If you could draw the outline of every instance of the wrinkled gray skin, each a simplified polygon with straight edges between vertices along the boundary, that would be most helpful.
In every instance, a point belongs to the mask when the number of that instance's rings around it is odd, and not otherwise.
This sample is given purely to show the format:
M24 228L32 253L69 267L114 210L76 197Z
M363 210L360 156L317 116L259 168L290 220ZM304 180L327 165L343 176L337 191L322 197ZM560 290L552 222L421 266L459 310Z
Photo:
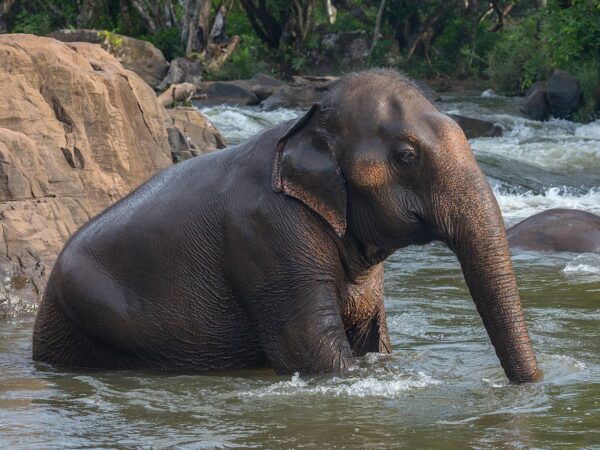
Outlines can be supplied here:
M457 255L469 288L507 377L514 382L528 382L540 377L521 306L499 208L459 126L431 105L408 81L391 71L376 70L346 76L321 104L315 104L300 120L267 130L239 146L183 162L157 175L136 191L85 225L67 244L55 266L34 328L33 359L66 366L89 368L151 368L175 370L199 370L270 366L280 373L301 372L336 372L355 365L355 358L369 352L391 352L383 304L383 261L397 249L438 239L446 242Z
M526 219L507 230L507 235L510 246L524 250L584 253L600 253L600 217L584 211L557 208L541 212Z

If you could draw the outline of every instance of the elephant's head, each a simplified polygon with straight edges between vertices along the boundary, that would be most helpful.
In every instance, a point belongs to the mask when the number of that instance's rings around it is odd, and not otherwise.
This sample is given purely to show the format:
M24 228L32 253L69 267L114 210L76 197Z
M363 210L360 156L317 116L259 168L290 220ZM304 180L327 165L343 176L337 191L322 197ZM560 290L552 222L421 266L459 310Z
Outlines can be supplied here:
M347 76L340 80L320 104L316 104L294 124L280 141L273 169L273 188L300 200L323 218L340 238L351 238L358 242L366 255L388 255L396 249L412 244L422 244L436 239L445 242L457 255L471 294L508 378L515 382L533 381L541 377L526 326L499 207L487 182L476 162L465 135L455 122L437 110L410 82L394 71L374 70Z

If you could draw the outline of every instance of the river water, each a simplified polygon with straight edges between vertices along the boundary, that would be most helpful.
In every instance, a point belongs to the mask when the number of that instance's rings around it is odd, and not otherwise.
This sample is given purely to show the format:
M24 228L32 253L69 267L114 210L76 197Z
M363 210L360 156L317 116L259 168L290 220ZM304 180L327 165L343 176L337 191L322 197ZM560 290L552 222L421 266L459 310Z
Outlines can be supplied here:
M192 449L217 448L520 448L600 448L600 255L512 252L530 330L545 377L541 383L520 386L508 385L467 291L456 258L440 244L398 251L387 263L385 292L389 326L394 351L392 355L367 354L356 370L337 376L276 376L269 370L244 371L204 375L137 372L79 372L58 370L30 360L33 317L24 317L0 323L0 448L77 448L168 447ZM519 100L475 95L444 99L442 110L487 118L504 126L504 137L471 140L472 147L489 177L508 225L551 207L573 207L600 214L600 121L585 126L566 121L538 123L518 117ZM298 116L298 111L282 110L267 113L248 108L217 107L204 110L233 144L268 126Z

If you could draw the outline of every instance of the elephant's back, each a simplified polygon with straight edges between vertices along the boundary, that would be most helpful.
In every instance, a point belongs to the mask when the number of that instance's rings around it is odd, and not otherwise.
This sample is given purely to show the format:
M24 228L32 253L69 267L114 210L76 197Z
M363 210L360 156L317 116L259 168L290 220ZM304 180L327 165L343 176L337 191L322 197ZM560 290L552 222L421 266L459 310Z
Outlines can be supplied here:
M568 209L551 209L530 217L510 228L507 232L507 237L511 247L537 251L558 251L583 253L588 252L600 253L600 217L584 211Z

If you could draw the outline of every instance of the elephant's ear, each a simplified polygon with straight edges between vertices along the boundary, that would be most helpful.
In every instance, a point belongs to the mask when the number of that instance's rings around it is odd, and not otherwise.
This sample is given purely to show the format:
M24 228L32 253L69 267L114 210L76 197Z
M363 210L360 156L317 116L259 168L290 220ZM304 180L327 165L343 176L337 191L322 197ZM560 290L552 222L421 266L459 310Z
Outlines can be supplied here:
M282 192L301 201L318 214L334 229L338 236L343 237L346 229L346 188L339 166L323 132L319 127L320 117L322 113L320 104L314 104L306 114L297 121L279 141L273 166L272 181L272 187L277 192Z

